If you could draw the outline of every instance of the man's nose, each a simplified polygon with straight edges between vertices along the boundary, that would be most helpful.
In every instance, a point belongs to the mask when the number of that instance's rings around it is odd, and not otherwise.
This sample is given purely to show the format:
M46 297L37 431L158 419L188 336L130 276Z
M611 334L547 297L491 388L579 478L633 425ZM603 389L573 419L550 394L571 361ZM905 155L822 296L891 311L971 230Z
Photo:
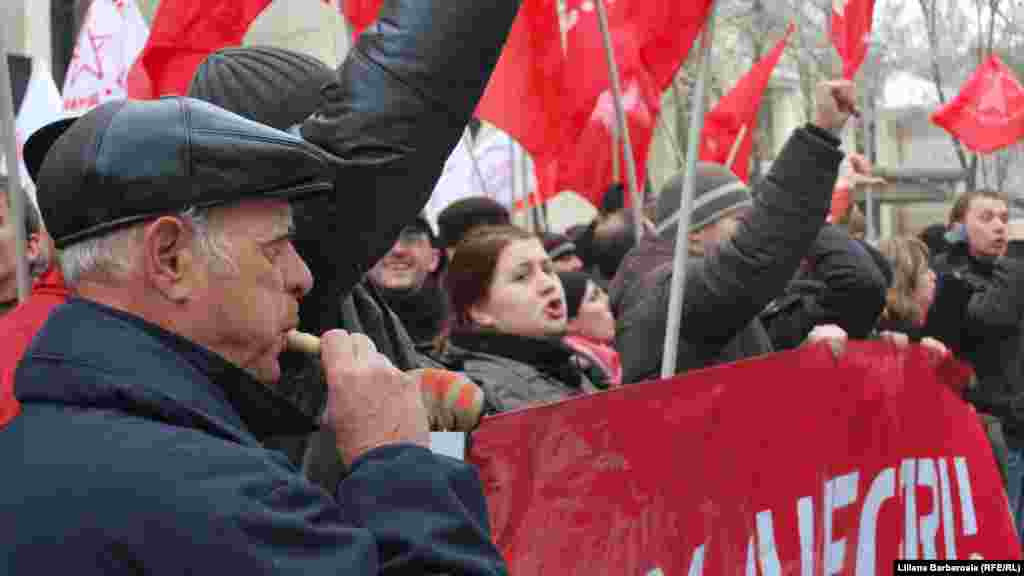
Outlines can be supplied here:
M292 247L290 250L293 257L290 261L288 268L286 270L286 289L298 299L300 299L311 291L314 283L314 279L309 268L304 261Z

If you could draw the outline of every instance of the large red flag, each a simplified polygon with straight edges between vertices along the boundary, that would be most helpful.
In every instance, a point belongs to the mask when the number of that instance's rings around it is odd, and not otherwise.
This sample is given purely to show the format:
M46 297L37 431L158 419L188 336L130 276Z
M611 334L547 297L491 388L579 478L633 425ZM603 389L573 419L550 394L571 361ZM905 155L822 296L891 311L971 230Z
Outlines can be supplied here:
M1024 89L1008 67L997 56L993 56L980 66L965 84L957 97L932 115L932 121L946 130L970 149L982 153L988 153L1013 144L1024 138Z
M132 98L146 99L169 95L184 95L198 65L211 53L221 48L240 44L252 22L273 0L206 0L202 3L190 0L162 0L159 4L146 45L128 75L128 95Z
M875 0L833 0L833 8L831 18L831 39L843 62L843 76L847 79L852 79L865 59L868 49L868 37L871 31Z
M729 166L740 179L747 181L749 177L749 167L754 133L756 129L758 112L762 98L775 67L780 59L794 26L790 25L784 38L780 40L770 53L754 64L752 68L719 102L714 109L705 116L705 124L701 134L700 160ZM738 137L743 139L737 144ZM734 154L733 149L738 146Z
M606 90L599 98L583 130L575 140L568 144L566 149L559 159L555 190L573 190L596 206L600 206L603 194L614 181L612 153L618 153L621 170L620 181L626 181L625 151L620 137L617 152L612 145L616 122L613 99L610 91ZM646 163L657 116L660 111L659 92L654 88L652 79L645 74L637 74L625 80L623 87L623 101L637 172L638 183L642 187L646 177ZM632 206L632 196L626 194L626 206Z

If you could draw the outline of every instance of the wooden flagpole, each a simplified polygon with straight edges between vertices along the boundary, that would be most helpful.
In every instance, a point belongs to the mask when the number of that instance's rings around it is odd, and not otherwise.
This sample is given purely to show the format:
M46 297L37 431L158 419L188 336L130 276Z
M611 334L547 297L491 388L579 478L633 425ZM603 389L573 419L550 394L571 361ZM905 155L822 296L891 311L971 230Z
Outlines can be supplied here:
M701 38L701 59L699 65L699 74L694 95L688 140L684 178L675 246L673 272L671 280L670 298L662 358L661 375L664 379L672 376L676 373L679 333L689 252L688 232L691 219L692 204L696 181L696 167L699 150L699 142L704 122L704 112L706 104L708 80L710 75L711 49L716 6L713 0Z
M22 302L28 297L31 284L26 253L27 247L26 228L24 224L26 207L23 202L26 196L22 193L21 176L18 159L14 112L13 94L8 59L8 52L5 35L0 34L0 100L0 126L4 144L3 148L6 159L7 175L7 200L10 220L14 223L15 235L16 274L18 301Z
M620 136L624 150L627 177L632 201L632 210L636 242L639 244L643 236L643 202L639 188L636 164L625 114L619 75L614 55L604 0L595 0L595 5L603 40L607 62L617 122L617 130ZM617 145L614 156L618 156Z
M743 124L735 140L734 141L727 157L726 166L731 169L735 163L736 157L748 132L748 124Z

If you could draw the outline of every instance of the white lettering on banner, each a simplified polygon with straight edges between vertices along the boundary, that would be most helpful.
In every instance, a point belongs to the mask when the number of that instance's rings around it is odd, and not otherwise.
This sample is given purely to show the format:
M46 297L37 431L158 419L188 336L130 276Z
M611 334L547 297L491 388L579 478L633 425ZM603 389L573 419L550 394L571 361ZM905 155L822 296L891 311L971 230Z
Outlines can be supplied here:
M748 540L746 559L746 563L745 576L757 576L754 558L754 538L752 535Z
M943 532L945 548L945 555L946 559L957 559L955 539L954 520L950 487L950 481L947 463L945 458L939 458L939 471L942 501L943 527Z
M842 538L833 541L833 515L835 511L853 504L857 496L858 473L854 472L826 482L824 489L824 537L823 541L825 548L825 574L829 576L840 573L844 564L846 539Z
M782 572L781 563L778 554L774 532L774 525L771 511L763 511L758 513L756 519L758 543L758 557L761 570L763 576L779 576Z
M872 479L864 496L857 523L857 546L853 572L859 576L872 576L877 573L877 549L879 518L883 506L897 496L897 482L902 491L903 515L903 535L898 545L902 559L938 559L938 531L942 524L945 559L957 559L955 519L952 494L953 478L949 475L947 459L909 458L901 461L899 465L882 469ZM843 572L846 562L846 536L835 538L834 519L837 512L858 502L860 470L824 481L822 504L823 536L820 549L823 562L821 573L831 575ZM744 574L751 575L775 576L782 573L782 558L790 555L780 555L776 540L774 516L772 510L762 510L755 515L755 532L748 539ZM815 545L815 509L813 496L804 496L797 500L797 520L800 550L800 576L815 576L815 557L820 548ZM969 536L977 534L978 528L966 457L953 458L956 485L960 500L962 535ZM699 576L703 574L707 541L693 550L688 572L688 576ZM930 507L925 515L919 515L917 492L918 486L931 492ZM659 568L646 576L665 576ZM971 553L970 559L981 558L977 553ZM793 569L787 564L787 572Z
M856 575L861 576L874 575L876 562L877 520L883 502L895 496L895 469L890 467L883 470L876 476L868 490L859 521L858 544L856 564Z
M688 576L701 576L703 573L703 563L705 546L703 544L696 548L693 554L688 572Z
M917 475L918 485L928 487L931 492L931 511L926 515L921 517L920 524L920 538L922 559L932 560L937 558L936 545L939 524L940 502L934 461L930 459L919 459Z
M803 497L798 500L798 527L801 550L801 564L802 568L801 573L802 576L814 576L814 509L812 497Z
M903 542L904 546L903 559L918 560L917 547L918 537L917 539L916 485L914 460L908 459L901 462L901 472L900 485L904 489L905 509L904 525L905 531Z
M977 534L977 522L969 476L967 469L966 459L962 457L956 457L954 460L958 484L962 488L959 492L961 504L961 508L964 530L964 535L973 535Z

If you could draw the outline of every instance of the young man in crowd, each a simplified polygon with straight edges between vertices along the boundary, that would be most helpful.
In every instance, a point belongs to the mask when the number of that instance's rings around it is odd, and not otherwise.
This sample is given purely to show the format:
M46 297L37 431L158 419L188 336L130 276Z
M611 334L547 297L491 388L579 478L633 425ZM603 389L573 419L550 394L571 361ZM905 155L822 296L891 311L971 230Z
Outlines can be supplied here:
M436 238L427 220L419 216L412 224L404 228L389 252L368 272L367 278L375 287L390 309L395 312L417 347L430 346L441 332L447 319L448 303L438 278L442 270L442 251L436 247Z
M773 351L770 340L757 316L770 301L782 293L825 222L840 163L844 158L835 135L847 121L855 98L852 82L823 82L817 87L814 123L795 131L767 176L757 184L754 194L731 172L722 166L699 163L690 227L677 233L686 233L691 253L684 290L676 373ZM616 347L621 354L626 384L658 377L660 373L670 291L681 182L679 174L659 197L659 225L664 228L656 240L643 243L631 252L621 266L611 288L613 307L617 322Z
M1007 489L1012 512L1020 530L1024 524L1024 359L1024 263L1006 256L1009 239L1008 196L992 190L978 190L963 194L954 205L946 238L950 245L948 251L933 259L932 266L939 278L935 301L929 311L925 332L943 341L974 366L978 385L965 391L965 398L977 407L978 412L999 420L1007 447Z

